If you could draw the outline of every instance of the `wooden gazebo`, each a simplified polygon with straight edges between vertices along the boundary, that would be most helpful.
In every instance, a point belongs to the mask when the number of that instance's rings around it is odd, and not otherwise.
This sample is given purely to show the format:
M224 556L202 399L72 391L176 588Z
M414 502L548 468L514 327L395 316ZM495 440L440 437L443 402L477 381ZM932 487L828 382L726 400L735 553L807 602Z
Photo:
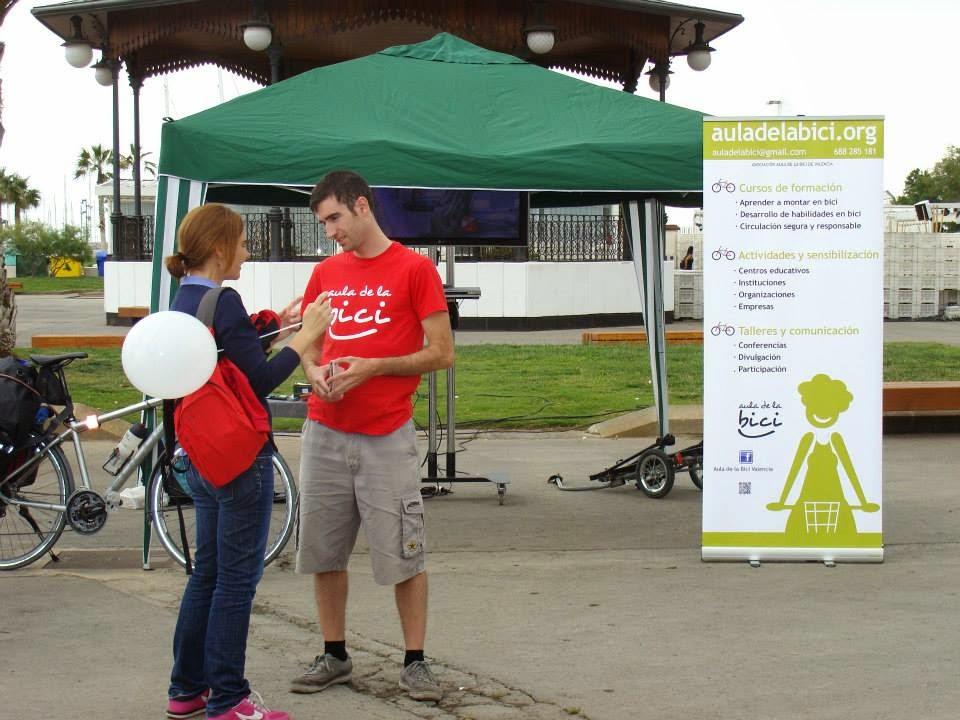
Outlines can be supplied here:
M626 92L634 92L644 68L650 66L663 98L671 58L701 48L712 51L708 44L742 22L741 15L653 0L354 0L88 0L75 0L33 8L32 14L67 43L85 48L87 64L92 58L88 48L100 49L97 79L114 87L113 139L115 164L119 164L119 69L125 67L133 94L134 151L139 156L139 92L145 78L210 63L265 85L320 67L361 57L393 45L418 43L444 30L490 50L517 55L541 66L567 70L622 84ZM113 233L120 254L144 255L140 194L136 192L134 217L124 218L119 211L119 167L114 167ZM252 26L261 30L262 49L252 50L244 33ZM139 188L139 162L133 163L135 187Z

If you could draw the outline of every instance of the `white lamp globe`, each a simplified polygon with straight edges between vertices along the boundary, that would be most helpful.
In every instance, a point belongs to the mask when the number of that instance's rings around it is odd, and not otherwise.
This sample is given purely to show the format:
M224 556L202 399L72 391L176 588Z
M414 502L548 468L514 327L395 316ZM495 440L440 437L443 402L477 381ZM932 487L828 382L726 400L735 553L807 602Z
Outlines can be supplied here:
M270 27L265 25L248 25L244 28L243 35L243 39L246 46L252 51L259 52L267 49L270 45L272 41L272 33Z
M660 85L660 75L656 73L651 73L649 76L649 85L652 91L659 93L661 88ZM668 73L664 85L664 90L668 89L671 81Z
M78 68L86 67L91 62L93 55L93 51L91 45L85 42L67 42L63 44L66 61L73 67Z
M690 68L698 72L706 70L711 65L711 52L707 50L699 49L690 51L687 55L687 61Z
M204 324L192 315L175 311L160 311L149 315L135 324L124 339L121 356L123 370L131 384L146 395L157 398L172 399L183 397L200 388L210 377L217 363L217 349L212 334Z
M527 33L526 40L528 47L533 53L540 54L545 54L549 52L553 49L555 42L555 36L553 32L548 30L534 30Z
M95 78L98 84L102 86L108 87L113 84L113 72L109 65L105 63L97 63L95 66Z

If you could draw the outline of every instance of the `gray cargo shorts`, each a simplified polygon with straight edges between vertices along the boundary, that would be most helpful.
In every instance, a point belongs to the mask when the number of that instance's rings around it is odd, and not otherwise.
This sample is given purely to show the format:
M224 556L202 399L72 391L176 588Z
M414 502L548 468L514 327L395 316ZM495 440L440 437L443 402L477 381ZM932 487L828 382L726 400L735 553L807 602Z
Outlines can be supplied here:
M377 436L340 432L308 419L303 429L300 472L300 524L296 572L306 574L346 570L361 523L369 545L374 578L380 585L395 585L423 572L425 567L425 532L423 502L420 493L420 465L412 420L388 435Z

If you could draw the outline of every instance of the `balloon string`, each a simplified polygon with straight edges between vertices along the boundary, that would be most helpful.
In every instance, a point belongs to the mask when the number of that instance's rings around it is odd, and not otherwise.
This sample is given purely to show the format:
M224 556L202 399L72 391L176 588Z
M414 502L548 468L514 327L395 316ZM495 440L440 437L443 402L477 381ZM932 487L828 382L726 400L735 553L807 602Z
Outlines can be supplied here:
M283 327L275 331L263 334L258 336L259 339L264 339L278 334L284 332L284 331L301 327L303 323L302 322L295 323L289 326ZM223 348L219 348L217 351L218 354L223 352Z

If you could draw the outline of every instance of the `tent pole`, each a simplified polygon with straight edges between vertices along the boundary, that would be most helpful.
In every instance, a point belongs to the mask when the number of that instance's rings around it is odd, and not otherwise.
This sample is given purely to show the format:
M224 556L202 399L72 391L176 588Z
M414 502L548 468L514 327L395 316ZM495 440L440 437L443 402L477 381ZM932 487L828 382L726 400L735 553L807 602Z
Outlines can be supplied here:
M642 216L639 202L633 199L627 203L627 226L630 237L633 253L633 259L643 310L643 320L647 333L654 403L657 411L659 436L663 437L669 430L669 416L665 351L662 269L663 265L662 253L664 228L662 219L663 207L659 200L649 199L644 201Z
M447 421L446 476L453 479L456 475L455 402L455 362L446 371L446 417ZM445 247L445 267L446 275L445 286L455 287L455 248L452 244ZM451 313L451 334L455 337L456 325L453 321L453 313Z

